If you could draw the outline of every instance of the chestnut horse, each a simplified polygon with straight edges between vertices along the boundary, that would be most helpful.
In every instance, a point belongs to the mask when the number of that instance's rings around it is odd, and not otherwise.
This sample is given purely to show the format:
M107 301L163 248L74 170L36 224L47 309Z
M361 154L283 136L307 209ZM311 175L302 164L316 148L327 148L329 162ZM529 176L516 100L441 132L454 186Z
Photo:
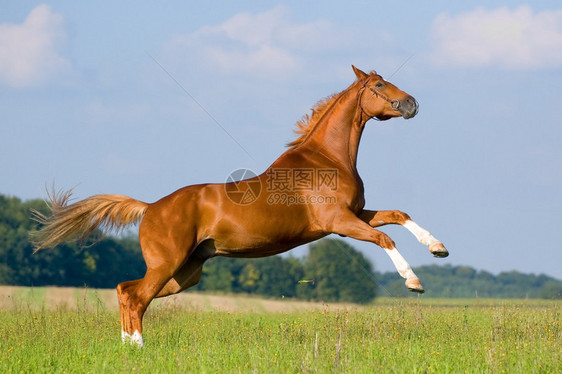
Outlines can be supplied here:
M96 195L69 205L70 192L49 195L51 216L45 216L36 212L36 219L44 225L34 236L35 250L52 247L68 239L84 238L97 228L104 230L119 229L129 224L140 222L139 239L147 269L144 278L121 283L117 287L123 340L143 346L142 318L152 299L178 293L198 283L204 262L215 256L242 257L263 257L278 254L333 233L377 244L388 254L409 290L422 293L423 289L418 278L387 235L374 228L389 224L405 226L435 257L446 257L448 253L444 246L427 231L415 223L407 214L400 211L376 211L364 209L364 188L356 167L359 140L368 119L386 120L394 117L413 118L419 110L416 100L374 72L367 74L353 66L357 80L346 89L318 103L310 116L297 123L299 136L290 146L263 174L241 181L228 181L224 184L204 184L184 187L150 205L122 195Z

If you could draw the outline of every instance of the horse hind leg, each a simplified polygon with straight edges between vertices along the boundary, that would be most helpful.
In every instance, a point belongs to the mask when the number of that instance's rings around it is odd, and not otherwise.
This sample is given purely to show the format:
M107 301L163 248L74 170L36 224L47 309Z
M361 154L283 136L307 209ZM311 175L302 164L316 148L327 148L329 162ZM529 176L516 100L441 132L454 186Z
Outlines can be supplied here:
M144 277L140 279L119 284L117 288L118 298L120 310L122 331L121 335L124 342L128 341L141 347L145 344L142 335L142 321L144 314L150 303L168 282L185 261L187 251L182 251L171 243L161 243L151 240L143 240L141 236L141 246L143 250L143 254L147 266L147 270Z
M197 284L201 278L203 265L205 261L214 256L215 249L211 242L209 241L200 244L193 252L188 259L176 272L173 276L160 291L156 296L156 298L164 297L181 292L184 290Z
M152 299L177 293L198 283L201 276L203 263L214 254L215 249L211 242L205 242L195 248L186 260L176 254L189 252L175 251L173 256L169 251L144 251L147 267L145 278L133 281L121 283L117 288L121 316L122 334L122 340L142 347L144 343L142 336L142 320L145 312ZM153 242L151 248L159 248ZM159 262L159 267L150 266ZM162 258L166 258L167 262L162 263Z
M173 273L167 265L157 268L148 268L144 278L119 284L117 288L121 319L122 331L121 336L123 342L129 342L143 348L144 342L142 335L142 321L145 311L152 300L171 278Z
M179 293L197 284L201 278L202 272L202 263L197 266L193 266L193 262L189 261L171 278L155 297L156 298L160 298L168 296Z
M132 327L129 316L130 312L129 310L130 300L130 292L129 288L133 287L133 289L140 280L141 279L130 281L120 283L117 287L118 304L120 312L120 318L122 330L121 331L121 338L123 343L130 342L131 340L131 335Z
M362 213L360 218L366 222L372 227L378 227L389 224L396 224L401 225L413 234L420 243L428 246L431 253L436 257L444 258L450 255L442 243L438 240L428 231L421 227L411 219L409 215L403 212L397 210L381 211L376 211L364 210Z

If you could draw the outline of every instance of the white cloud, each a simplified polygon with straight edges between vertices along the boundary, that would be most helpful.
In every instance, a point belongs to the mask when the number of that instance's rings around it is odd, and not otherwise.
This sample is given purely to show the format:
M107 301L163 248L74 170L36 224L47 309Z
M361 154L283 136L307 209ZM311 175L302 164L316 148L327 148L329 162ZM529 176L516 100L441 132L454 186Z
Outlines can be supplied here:
M526 69L562 66L562 10L535 12L528 6L521 6L512 10L505 7L490 10L480 7L472 11L453 16L443 13L436 17L433 23L431 32L434 48L432 55L433 62L439 65L466 67L496 66L519 69Z
M343 43L343 33L338 33L329 22L321 21L300 24L292 22L284 7L278 7L255 15L246 12L235 15L221 24L203 27L190 34L177 36L167 43L165 48L168 56L173 55L176 59L189 60L196 60L208 67L214 68L224 72L236 72L258 74L275 74L284 75L289 74L303 65L306 54L315 52L338 49Z
M70 62L61 55L59 50L66 40L63 17L59 14L55 13L46 5L39 5L31 11L22 24L0 24L0 80L13 87L26 87L40 85L70 70L71 66Z

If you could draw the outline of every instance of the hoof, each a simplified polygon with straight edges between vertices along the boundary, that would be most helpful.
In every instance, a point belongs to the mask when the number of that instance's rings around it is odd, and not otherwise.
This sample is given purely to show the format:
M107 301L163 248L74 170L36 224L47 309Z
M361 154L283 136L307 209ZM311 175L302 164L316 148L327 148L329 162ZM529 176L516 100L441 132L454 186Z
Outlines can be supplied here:
M144 347L144 343L142 335L137 331L135 329L135 331L132 335L123 331L122 331L121 335L121 339L123 344L128 344L142 348Z
M450 254L449 253L442 243L435 243L429 247L430 252L436 257L442 258L446 257Z
M420 279L414 278L416 279L411 279L406 281L406 287L407 287L409 291L420 293L424 293L425 292L419 280Z
M136 330L135 331L131 337L131 345L135 345L139 348L143 348L144 347L144 343L142 335Z

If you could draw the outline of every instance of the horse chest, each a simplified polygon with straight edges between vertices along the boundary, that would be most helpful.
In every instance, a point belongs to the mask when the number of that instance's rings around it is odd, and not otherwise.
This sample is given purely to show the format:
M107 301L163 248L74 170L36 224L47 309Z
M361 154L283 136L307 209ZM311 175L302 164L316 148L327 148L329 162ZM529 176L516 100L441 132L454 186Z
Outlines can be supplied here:
M355 173L347 175L346 177L345 173L341 179L339 189L342 196L342 203L346 205L351 210L357 213L361 211L364 207L365 203L364 190L364 185L360 177L356 171Z

